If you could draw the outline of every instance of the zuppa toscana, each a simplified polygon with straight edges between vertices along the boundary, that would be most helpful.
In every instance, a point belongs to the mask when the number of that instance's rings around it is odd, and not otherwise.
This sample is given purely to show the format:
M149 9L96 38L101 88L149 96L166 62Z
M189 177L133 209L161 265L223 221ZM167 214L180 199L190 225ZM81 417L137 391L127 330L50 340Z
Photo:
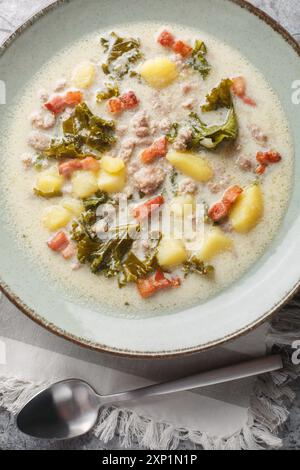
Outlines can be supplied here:
M278 229L288 201L293 160L291 139L285 117L277 98L259 72L233 49L202 33L173 26L154 24L145 29L140 25L116 27L113 31L94 34L57 56L34 80L30 91L24 92L22 112L28 110L29 122L22 132L15 128L13 134L19 133L18 144L11 140L9 152L20 155L22 164L16 177L16 163L8 166L8 178L23 179L17 190L23 201L17 227L31 241L33 252L37 244L45 253L41 257L58 266L57 274L64 272L70 287L88 290L90 298L99 289L105 302L113 303L104 292L106 285L113 286L113 297L133 306L185 304L203 300L238 278L261 255ZM29 212L32 226L37 226L38 243L25 219ZM7 202L13 208L16 197Z

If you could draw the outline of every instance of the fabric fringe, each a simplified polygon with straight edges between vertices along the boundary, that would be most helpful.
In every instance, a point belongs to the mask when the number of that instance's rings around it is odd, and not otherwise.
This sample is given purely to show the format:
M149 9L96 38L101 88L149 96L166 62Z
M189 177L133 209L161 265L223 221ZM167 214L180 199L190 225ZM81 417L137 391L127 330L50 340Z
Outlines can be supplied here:
M269 448L278 449L282 446L282 441L276 434L288 418L289 412L287 407L295 397L294 393L288 385L300 375L300 366L293 366L286 351L286 346L291 346L293 342L300 339L300 301L299 297L290 303L272 323L268 337L269 350L275 348L281 352L285 358L285 366L282 371L264 375L257 379L250 407L248 422L241 430L232 436L221 438L209 436L205 432L174 428L170 423L156 423L152 419L140 416L135 412L129 410L112 407L101 409L98 422L94 429L94 433L103 443L107 443L117 436L122 447L128 449L136 446L151 450L174 450L183 445L192 445L195 449L212 450L261 450ZM15 414L32 396L49 384L36 384L15 379L0 378L0 406Z

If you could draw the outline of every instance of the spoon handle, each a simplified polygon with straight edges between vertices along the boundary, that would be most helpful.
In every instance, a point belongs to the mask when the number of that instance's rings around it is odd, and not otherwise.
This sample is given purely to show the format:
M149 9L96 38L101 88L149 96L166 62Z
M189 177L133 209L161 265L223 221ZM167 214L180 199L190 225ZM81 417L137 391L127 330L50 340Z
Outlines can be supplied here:
M131 391L120 393L113 395L101 397L101 404L114 403L126 401L133 401L143 398L163 395L200 388L254 376L282 369L283 365L282 359L280 355L272 355L266 357L219 369L202 373L192 376L165 383L150 386Z

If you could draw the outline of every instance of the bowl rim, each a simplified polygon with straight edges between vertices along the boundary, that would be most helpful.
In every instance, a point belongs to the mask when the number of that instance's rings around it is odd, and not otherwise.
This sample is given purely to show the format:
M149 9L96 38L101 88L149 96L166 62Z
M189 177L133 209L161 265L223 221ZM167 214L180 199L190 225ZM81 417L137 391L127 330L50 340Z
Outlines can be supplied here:
M51 323L48 322L32 309L25 304L10 288L3 280L0 274L0 291L23 313L37 324L59 337L69 341L77 345L93 351L110 354L119 357L137 359L169 359L192 355L196 353L205 352L215 347L223 345L229 341L237 339L261 326L267 320L272 318L285 304L289 302L300 289L300 280L291 288L289 292L259 319L236 332L219 339L206 344L173 351L151 352L140 352L120 349L94 343L67 332ZM256 16L272 28L276 32L293 48L300 58L300 45L286 29L277 21L265 12L244 0L227 0L246 10L250 13ZM0 46L0 58L12 43L28 28L49 12L64 4L73 0L55 0L31 16L16 29Z

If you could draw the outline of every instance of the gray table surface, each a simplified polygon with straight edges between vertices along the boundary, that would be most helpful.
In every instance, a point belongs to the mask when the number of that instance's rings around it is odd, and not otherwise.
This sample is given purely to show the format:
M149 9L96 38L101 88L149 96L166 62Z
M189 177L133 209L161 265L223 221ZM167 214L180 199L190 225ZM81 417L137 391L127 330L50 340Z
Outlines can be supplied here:
M20 434L16 428L14 418L5 411L0 411L0 449L8 450L13 449L26 450L33 449L37 450L42 449L102 449L101 445L98 440L91 435L88 435L83 438L70 441L56 443L45 441L41 442L27 438ZM0 0L0 42L11 33L13 29L21 23L27 17L44 6L50 3L50 0ZM261 8L278 21L300 42L300 0L249 0L250 3ZM300 450L300 381L294 385L297 393L297 398L291 409L290 419L282 430L282 436L284 440L284 449L289 449ZM111 442L105 449L118 449L117 442Z

